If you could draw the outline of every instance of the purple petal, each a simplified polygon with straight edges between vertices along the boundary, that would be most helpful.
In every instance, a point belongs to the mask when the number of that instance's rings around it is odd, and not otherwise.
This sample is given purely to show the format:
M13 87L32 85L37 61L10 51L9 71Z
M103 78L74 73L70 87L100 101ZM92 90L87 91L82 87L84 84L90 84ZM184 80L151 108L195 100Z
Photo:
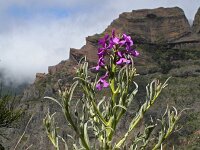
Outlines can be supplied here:
M108 40L109 36L107 33L104 37L105 40Z
M103 88L104 86L105 88L109 86L109 83L105 80L104 80L103 84Z
M100 66L98 65L94 68L98 71L100 68Z
M129 64L131 61L125 58L121 58L115 63L118 65L120 65L124 63Z
M122 46L127 42L125 40L121 40L119 43L120 46Z
M128 37L126 38L127 44L128 42L131 47L133 44L133 42L130 36L126 36Z
M120 58L116 63L117 65L121 65L123 63L123 59L126 59L124 58Z
M100 66L100 67L105 65L104 58L102 57L101 56L98 60L98 61L97 65Z
M125 40L127 37L127 36L128 35L124 34L122 35Z
M128 44L126 44L126 49L127 51L131 51L132 50L130 45Z
M108 49L112 49L113 48L115 44L112 42L110 42L108 47L106 48Z
M126 62L126 64L130 64L131 62L131 61L127 59Z
M133 45L133 42L130 36L128 36L125 34L123 34L123 41L122 39L123 43L122 42L123 45L126 44L126 46L130 46L129 47ZM124 42L125 42L126 43L124 43Z
M104 66L105 65L104 61L99 61L98 64L100 66Z
M108 41L109 35L107 33L104 37L104 38L99 39L98 44L103 46L104 47L106 43L107 39Z
M118 51L117 54L119 57L122 57L122 52L120 51Z
M100 83L99 82L96 86L96 87L98 90L102 90L102 87Z
M108 72L106 72L106 74L99 79L105 80L108 76Z
M131 55L135 57L138 57L139 56L139 52L137 50L133 50L133 52L131 52Z
M98 44L100 45L104 45L105 44L105 40L103 39L99 39Z
M100 78L96 86L96 87L98 90L102 90L103 87L108 87L109 85L109 84L106 80L106 79L108 76L108 72L106 72L106 74Z
M116 37L112 39L112 42L115 44L119 44L120 39Z
M99 58L100 58L106 55L106 50L105 50L101 48L101 52L100 49L98 53Z

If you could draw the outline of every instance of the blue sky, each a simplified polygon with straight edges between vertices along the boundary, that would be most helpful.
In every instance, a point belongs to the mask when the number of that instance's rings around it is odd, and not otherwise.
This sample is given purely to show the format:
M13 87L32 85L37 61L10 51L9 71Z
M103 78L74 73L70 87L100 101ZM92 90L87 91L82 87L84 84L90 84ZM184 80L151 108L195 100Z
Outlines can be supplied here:
M25 80L31 82L34 80L36 72L47 72L48 66L57 64L62 60L67 59L69 55L69 51L70 47L79 48L85 44L85 37L97 33L101 33L112 21L118 17L120 13L138 9L164 7L172 7L179 6L184 10L188 19L192 20L200 4L200 0L41 0L2 0L0 3L0 54L0 70L4 70L6 80L12 80L20 83Z

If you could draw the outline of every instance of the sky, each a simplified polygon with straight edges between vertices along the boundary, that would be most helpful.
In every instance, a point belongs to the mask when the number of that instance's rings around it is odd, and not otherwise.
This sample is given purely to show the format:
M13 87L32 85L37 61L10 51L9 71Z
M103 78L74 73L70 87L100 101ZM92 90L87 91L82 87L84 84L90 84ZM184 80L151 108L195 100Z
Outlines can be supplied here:
M190 22L192 21L197 10L200 6L200 0L41 0L0 0L0 73L3 74L3 80L8 83L11 82L18 84L25 82L31 83L34 81L36 72L47 73L49 66L58 64L60 61L68 59L69 55L69 48L81 48L85 43L85 37L96 33L100 33L115 19L123 12L129 12L133 10L148 8L167 7L173 7L177 6L182 8Z

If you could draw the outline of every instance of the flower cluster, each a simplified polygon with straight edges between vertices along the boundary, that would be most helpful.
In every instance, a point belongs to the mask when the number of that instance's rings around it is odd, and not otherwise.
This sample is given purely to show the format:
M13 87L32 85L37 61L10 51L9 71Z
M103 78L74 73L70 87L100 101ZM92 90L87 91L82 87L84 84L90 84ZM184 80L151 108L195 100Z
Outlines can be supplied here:
M108 87L109 85L109 84L106 80L106 79L108 76L108 72L106 72L106 74L100 78L96 86L96 87L98 90L102 90L103 87Z
M94 68L98 71L101 68L105 68L106 64L105 63L105 57L108 56L113 56L111 57L115 59L114 60L113 62L115 65L122 66L125 64L130 64L131 62L131 61L127 56L129 55L135 57L139 56L139 52L133 48L134 43L133 42L130 36L123 34L123 35L119 37L115 35L115 31L113 29L112 34L110 37L107 33L104 37L105 38L100 39L98 43L99 44L98 53L98 62L96 67ZM96 86L97 89L101 91L102 87L108 87L109 85L109 83L105 80L109 77L109 73L107 71L106 74L102 77L99 80L97 85Z

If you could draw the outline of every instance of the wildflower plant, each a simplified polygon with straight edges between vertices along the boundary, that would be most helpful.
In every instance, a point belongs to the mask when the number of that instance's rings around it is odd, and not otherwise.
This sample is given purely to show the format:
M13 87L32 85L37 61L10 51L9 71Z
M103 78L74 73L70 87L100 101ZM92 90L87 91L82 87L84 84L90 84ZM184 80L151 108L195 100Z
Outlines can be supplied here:
M151 121L151 123L145 126L144 131L134 136L132 133L144 116L144 115L151 107L153 105L163 89L167 86L168 79L162 84L156 79L146 86L146 99L130 122L128 130L121 136L116 138L117 126L126 112L138 91L138 85L134 81L136 75L137 77L136 69L134 65L134 57L139 57L139 52L134 49L134 44L130 36L124 34L117 37L113 29L112 35L105 35L104 38L99 40L98 57L97 65L93 69L97 71L102 71L106 74L100 77L96 76L96 78L93 82L88 74L88 63L85 59L81 60L79 69L77 69L77 77L74 78L74 83L68 88L59 91L60 101L50 97L44 97L55 101L61 107L65 117L68 122L70 127L74 130L76 137L68 135L72 140L74 149L94 150L98 149L103 150L121 149L140 150L149 147L154 150L161 148L163 143L175 129L177 121L180 117L180 112L178 115L176 108L166 110L166 111L160 120L156 121ZM66 141L58 135L56 123L55 122L53 116L48 113L44 121L44 125L49 138L57 150L59 149L59 139L64 142L66 150L68 147ZM71 102L73 97L74 91L78 86L83 94L81 98L77 100L76 105L72 106ZM102 92L103 88L109 89L111 95L105 95L100 98L102 99L97 99L97 94ZM158 137L153 136L153 131L160 121L161 127L159 132L158 130Z

